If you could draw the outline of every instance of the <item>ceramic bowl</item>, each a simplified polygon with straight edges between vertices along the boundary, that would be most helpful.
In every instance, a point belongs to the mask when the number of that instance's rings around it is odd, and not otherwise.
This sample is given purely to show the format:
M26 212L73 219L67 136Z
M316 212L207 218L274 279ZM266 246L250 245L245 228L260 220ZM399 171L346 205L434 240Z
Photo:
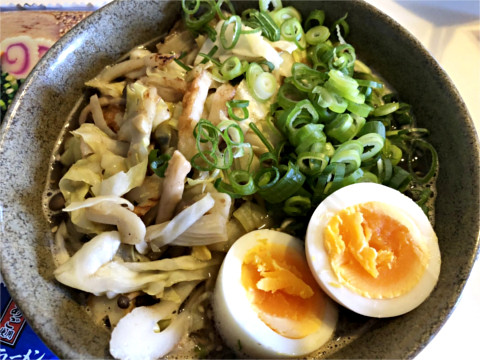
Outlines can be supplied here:
M83 294L58 284L53 277L54 267L50 247L53 237L41 202L52 154L66 120L74 113L85 90L83 83L132 48L164 33L180 16L180 2L130 0L115 2L94 13L68 33L45 55L26 81L2 125L0 144L0 217L2 273L8 288L33 328L53 351L61 358L109 358L108 348L109 332L94 325L82 306ZM381 320L364 318L344 311L341 320L350 324L336 338L343 339L329 347L324 355L333 358L410 358L420 351L442 326L455 306L470 271L478 250L479 216L479 147L475 129L464 104L449 78L418 41L390 18L366 3L358 1L326 1L298 2L294 5L307 15L314 7L326 10L328 20L337 19L347 12L351 33L348 40L356 49L360 58L375 69L401 96L404 101L412 104L419 126L430 128L430 140L439 153L440 171L437 185L436 226L442 258L442 268L438 284L429 298L418 308L403 316Z

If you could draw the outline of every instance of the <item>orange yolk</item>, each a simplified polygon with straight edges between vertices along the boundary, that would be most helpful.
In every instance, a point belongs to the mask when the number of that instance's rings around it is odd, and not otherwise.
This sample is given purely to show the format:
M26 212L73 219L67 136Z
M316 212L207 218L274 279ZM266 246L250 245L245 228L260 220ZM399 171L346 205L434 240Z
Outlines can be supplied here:
M418 282L424 273L428 262L429 254L422 244L422 240L410 223L395 207L378 202L370 202L349 207L336 213L329 221L324 233L325 246L330 260L330 264L340 283L363 296L375 299L385 299L397 297L410 291Z
M243 260L241 280L250 302L261 320L274 331L283 336L294 339L302 338L318 330L321 325L325 304L324 296L311 273L304 257L296 251L283 245L273 244L264 239L247 253Z

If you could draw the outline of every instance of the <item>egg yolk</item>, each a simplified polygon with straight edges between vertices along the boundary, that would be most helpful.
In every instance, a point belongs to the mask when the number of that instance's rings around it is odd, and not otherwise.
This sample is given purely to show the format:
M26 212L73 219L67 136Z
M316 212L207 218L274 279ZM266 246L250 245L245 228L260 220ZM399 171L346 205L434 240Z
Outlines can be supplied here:
M248 299L261 320L274 331L285 337L295 339L302 338L316 331L320 328L326 302L324 296L312 275L302 254L283 245L273 244L265 239L261 239L259 244L250 250L243 259L241 281L247 292Z
M364 297L376 299L387 299L397 297L408 292L416 285L423 275L429 260L429 255L419 235L401 212L393 206L378 202L369 202L349 207L338 212L330 219L324 232L324 242L329 258L330 264L340 283Z

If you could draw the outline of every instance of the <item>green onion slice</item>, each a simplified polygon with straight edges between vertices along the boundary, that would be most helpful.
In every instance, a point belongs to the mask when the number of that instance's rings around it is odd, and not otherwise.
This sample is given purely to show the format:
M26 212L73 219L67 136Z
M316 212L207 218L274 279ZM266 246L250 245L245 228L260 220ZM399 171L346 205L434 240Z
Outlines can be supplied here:
M369 133L359 137L358 141L363 144L363 152L361 155L361 160L364 161L369 159L373 157L379 153L383 149L385 139L380 135L376 133Z
M308 30L306 34L305 33L307 43L311 45L314 45L325 42L329 37L330 36L330 32L328 28L324 26L320 25L317 26Z
M309 92L313 90L315 86L324 82L328 77L325 73L315 70L306 65L302 63L294 63L292 67L292 84L296 87L301 91L305 92Z
M222 64L218 61L213 58L213 56L216 52L218 50L218 46L214 45L212 48L209 52L208 54L200 53L197 55L204 57L204 58L201 63L201 64L205 64L209 61L210 61L214 64L219 67L221 67Z
M294 42L302 50L306 49L300 41L304 35L303 29L298 19L296 18L290 18L283 22L280 28L280 32L282 37L289 41Z
M218 16L219 16L220 19L224 20L228 19L227 18L221 9L221 8L223 4L227 4L228 10L229 13L234 15L236 14L234 6L232 5L230 0L216 0L218 1L214 1L214 5Z
M322 10L313 10L309 15L305 21L304 25L304 29L307 31L314 27L316 21L317 25L316 23L317 26L322 26L324 22L325 18L325 12Z
M412 179L412 175L409 172L398 166L394 166L393 169L393 173L391 178L387 185L402 192L406 190L408 187Z
M226 104L229 117L237 121L242 121L248 118L249 117L249 113L248 109L249 101L247 100L232 100L227 102ZM239 117L236 113L235 115L234 109L241 109L243 113L243 117Z
M231 80L239 76L245 72L245 69L242 63L237 56L231 56L221 65L220 72L225 80Z
M307 174L305 175L312 176L319 175L327 166L329 162L329 157L325 153L315 152L303 152L298 155L297 160L297 165L302 173Z
M306 98L306 93L302 92L295 86L290 82L285 81L283 85L280 88L277 94L277 101L280 106L284 109L290 108L300 101Z
M221 28L220 37L220 41L225 50L229 50L233 48L237 43L239 39L242 27L242 23L241 18L237 15L231 15L228 19L224 21ZM233 24L233 33L231 39L227 39L227 33L228 25Z
M246 79L247 85L253 97L259 101L265 101L272 97L276 91L277 87L277 82L275 77L273 74L263 71L262 67L258 64L253 62L254 63L250 63L248 70L246 72Z
M312 104L308 99L305 99L300 101L292 108L284 113L277 122L277 126L285 135L297 128L303 125L307 122L312 123L317 123L319 118L318 114ZM309 117L300 116L302 113L307 115Z
M168 161L170 160L171 156L167 154L159 154L159 150L158 149L155 149L151 150L148 156L148 161L150 168L156 175L160 177L164 177L165 176L165 172L168 166Z
M255 181L258 188L258 193L268 202L274 204L280 203L292 196L301 188L305 180L305 175L302 174L299 169L294 163L290 161L287 166L280 166L279 170L280 174L278 181L272 182L269 177L267 183L264 177L266 173L265 172L261 172L256 176Z
M199 9L201 1L199 0L182 0L182 8L185 13L191 15L195 14ZM193 4L193 7L191 8L190 9L188 4Z
M280 9L283 7L282 2L281 0L260 0L259 3L259 9L264 12L270 11L269 10L270 5L274 6L272 11L275 11Z
M372 113L372 115L378 117L385 116L398 110L400 106L400 104L398 103L388 103L375 108L375 109Z
M414 139L411 144L412 148L408 155L408 167L411 175L416 182L420 184L425 184L431 180L435 174L438 169L438 155L435 149L431 144L426 141L422 139ZM423 159L425 151L430 154L430 165L428 169L423 176L419 176L415 168L416 163Z
M356 140L352 140L346 142L339 146L331 158L331 163L345 163L345 173L346 175L350 174L361 166L361 155L363 151L363 144Z
M309 197L296 195L291 197L286 200L283 207L283 211L288 215L293 216L297 216L305 214L311 207L311 201Z

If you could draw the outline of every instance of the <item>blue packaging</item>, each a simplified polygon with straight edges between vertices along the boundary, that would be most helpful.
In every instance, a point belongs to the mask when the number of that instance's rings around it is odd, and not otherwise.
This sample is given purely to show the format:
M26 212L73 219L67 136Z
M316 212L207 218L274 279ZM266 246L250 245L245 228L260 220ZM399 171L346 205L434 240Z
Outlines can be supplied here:
M1 305L0 312L1 316L0 321L0 360L57 360L58 358L42 341L35 333L26 321L21 311L11 297L4 284L0 281L0 287L1 291L0 300Z

